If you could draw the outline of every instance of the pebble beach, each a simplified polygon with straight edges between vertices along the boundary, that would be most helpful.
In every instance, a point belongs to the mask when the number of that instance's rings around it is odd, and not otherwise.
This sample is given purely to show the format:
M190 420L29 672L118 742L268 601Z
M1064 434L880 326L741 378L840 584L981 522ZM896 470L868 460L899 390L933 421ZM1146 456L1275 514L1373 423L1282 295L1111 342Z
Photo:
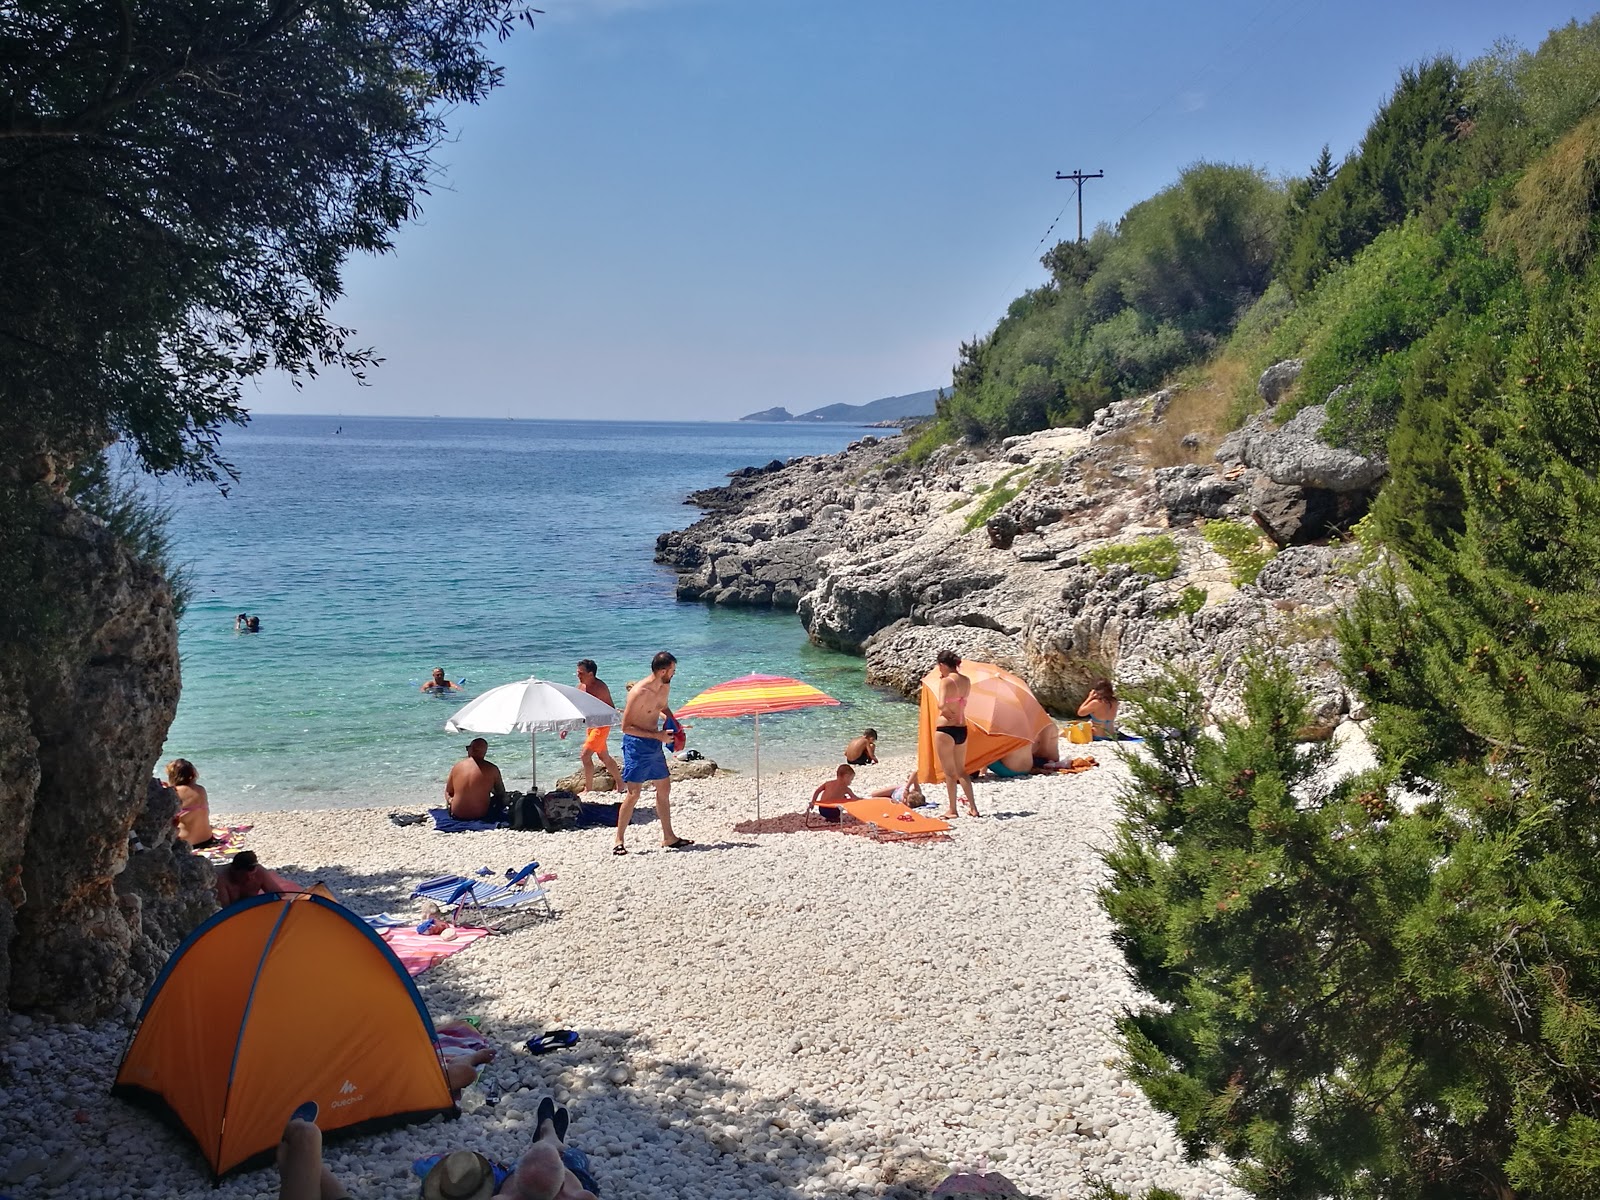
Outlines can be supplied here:
M440 962L416 981L435 1019L477 1017L500 1054L463 1098L463 1118L328 1142L327 1161L357 1197L415 1197L414 1158L464 1146L510 1161L531 1138L538 1099L550 1092L573 1111L568 1142L586 1150L605 1196L628 1200L679 1197L925 1196L953 1168L1000 1170L1029 1196L1083 1196L1096 1176L1135 1196L1159 1184L1191 1200L1243 1196L1226 1182L1226 1162L1185 1163L1172 1127L1117 1068L1112 1021L1136 996L1094 896L1124 771L1113 748L1094 745L1100 767L1080 774L978 784L979 820L961 816L944 839L892 844L794 820L825 773L815 769L765 776L758 824L750 776L726 774L673 787L674 826L697 847L666 852L643 799L626 857L611 857L609 832L443 834L392 824L387 809L216 814L252 828L248 843L266 865L302 882L323 881L355 912L413 914L412 886L432 876L540 862L558 917L522 923ZM215 1189L188 1140L107 1094L128 1033L125 1024L64 1025L11 1016L0 1094L7 1135L0 1147L0 1192L22 1198L276 1197L276 1171L239 1173ZM892 757L858 772L859 793L901 782L914 762ZM576 1047L535 1058L520 1048L531 1036L556 1027L580 1031Z

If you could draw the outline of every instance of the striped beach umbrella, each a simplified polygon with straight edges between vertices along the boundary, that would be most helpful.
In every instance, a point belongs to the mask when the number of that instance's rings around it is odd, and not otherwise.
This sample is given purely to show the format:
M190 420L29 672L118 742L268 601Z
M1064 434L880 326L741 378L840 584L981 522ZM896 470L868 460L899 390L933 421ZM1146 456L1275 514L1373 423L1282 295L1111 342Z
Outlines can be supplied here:
M751 674L713 686L698 694L675 712L676 717L753 717L755 726L755 761L757 821L760 817L759 718L763 715L821 706L837 706L840 702L811 685L789 677L758 674Z

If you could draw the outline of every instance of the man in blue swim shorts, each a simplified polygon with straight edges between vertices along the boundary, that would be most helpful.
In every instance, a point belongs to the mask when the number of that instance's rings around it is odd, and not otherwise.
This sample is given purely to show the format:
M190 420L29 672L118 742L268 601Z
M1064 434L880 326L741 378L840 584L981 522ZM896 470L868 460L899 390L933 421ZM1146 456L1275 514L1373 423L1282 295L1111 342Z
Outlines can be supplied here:
M620 807L612 854L626 856L625 834L644 783L654 783L657 813L660 822L664 847L672 850L694 845L691 840L676 836L671 825L669 797L671 782L663 746L673 740L675 732L660 728L663 717L670 721L675 720L667 704L670 684L676 669L676 659L670 652L662 651L653 657L650 677L634 685L629 692L622 716L622 783L626 795Z

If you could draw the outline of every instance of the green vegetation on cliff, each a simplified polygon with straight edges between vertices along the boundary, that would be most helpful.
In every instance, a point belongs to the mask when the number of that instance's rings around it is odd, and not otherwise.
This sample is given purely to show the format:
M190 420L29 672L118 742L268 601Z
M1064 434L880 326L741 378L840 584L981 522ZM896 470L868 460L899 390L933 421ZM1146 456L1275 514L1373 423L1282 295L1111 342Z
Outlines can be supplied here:
M1330 177L1325 164L1292 187L1276 278L1225 349L1247 389L1267 362L1301 356L1305 369L1280 411L1327 401L1329 440L1388 453L1391 474L1361 534L1383 549L1381 583L1367 590L1340 629L1343 668L1371 711L1379 770L1330 784L1324 750L1295 744L1305 704L1281 666L1259 663L1246 692L1246 719L1203 737L1205 701L1191 679L1172 678L1146 698L1147 759L1136 760L1103 899L1133 971L1154 1000L1121 1023L1132 1072L1156 1105L1174 1116L1190 1151L1226 1150L1255 1196L1279 1198L1554 1200L1600 1196L1600 693L1600 265L1595 254L1600 220L1600 19L1558 30L1534 53L1504 46L1463 68L1442 60L1407 71L1355 154Z

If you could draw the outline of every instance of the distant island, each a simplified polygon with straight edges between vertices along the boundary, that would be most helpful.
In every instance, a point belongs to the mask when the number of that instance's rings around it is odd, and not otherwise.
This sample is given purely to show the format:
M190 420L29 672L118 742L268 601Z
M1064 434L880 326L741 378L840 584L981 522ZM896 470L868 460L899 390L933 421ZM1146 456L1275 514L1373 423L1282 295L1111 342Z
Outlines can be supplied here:
M939 388L906 395L889 397L862 404L836 403L797 415L792 414L784 407L775 407L741 417L740 421L769 423L802 422L836 423L866 425L881 422L892 422L907 418L933 416Z

